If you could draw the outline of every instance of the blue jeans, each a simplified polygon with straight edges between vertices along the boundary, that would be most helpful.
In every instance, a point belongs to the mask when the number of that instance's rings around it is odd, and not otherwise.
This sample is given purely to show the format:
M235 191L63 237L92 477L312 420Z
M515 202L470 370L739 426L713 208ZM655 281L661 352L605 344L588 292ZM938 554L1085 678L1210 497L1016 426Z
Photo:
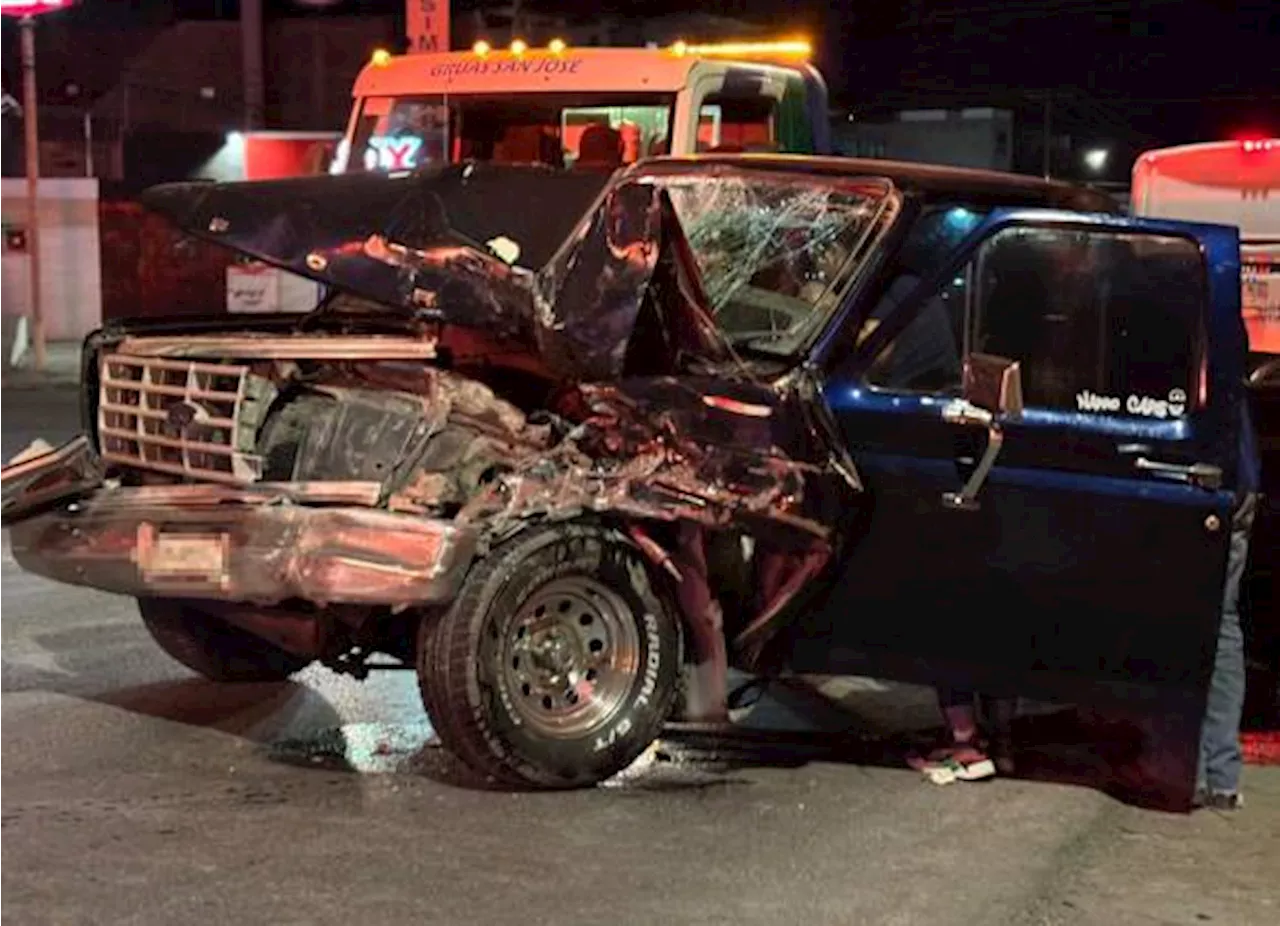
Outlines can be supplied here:
M1243 761L1239 738L1239 730L1245 695L1244 643L1239 611L1239 592L1248 557L1249 539L1258 503L1258 495L1247 495L1232 517L1230 543L1216 653L1201 732L1196 789L1227 794L1238 792Z

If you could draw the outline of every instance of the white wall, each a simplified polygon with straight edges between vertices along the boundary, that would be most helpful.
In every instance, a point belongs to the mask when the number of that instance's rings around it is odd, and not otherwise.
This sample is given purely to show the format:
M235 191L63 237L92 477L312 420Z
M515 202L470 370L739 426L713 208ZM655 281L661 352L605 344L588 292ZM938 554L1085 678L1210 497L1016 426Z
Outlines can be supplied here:
M46 335L48 341L78 341L101 324L102 302L98 199L98 181L93 178L46 178L39 181L41 293ZM11 253L6 249L3 255L0 302L8 331L14 318L27 312L29 255L22 253ZM4 228L27 226L26 179L4 178L0 189Z

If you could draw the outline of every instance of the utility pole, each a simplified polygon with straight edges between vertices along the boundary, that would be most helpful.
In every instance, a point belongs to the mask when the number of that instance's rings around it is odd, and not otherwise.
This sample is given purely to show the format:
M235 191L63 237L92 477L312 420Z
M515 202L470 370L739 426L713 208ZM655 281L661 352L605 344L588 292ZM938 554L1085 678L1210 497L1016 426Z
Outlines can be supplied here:
M1045 180L1051 179L1052 157L1052 136L1051 129L1052 107L1052 93L1047 91L1044 100L1043 137L1043 175Z
M26 243L28 255L28 287L35 369L42 372L46 365L46 343L41 291L41 280L39 238L39 177L40 171L39 154L38 113L35 55L35 15L21 17L21 58L23 77L25 148L27 188L27 220Z
M263 36L263 17L262 0L240 0L240 23L244 93L244 130L260 129L264 122L265 106Z

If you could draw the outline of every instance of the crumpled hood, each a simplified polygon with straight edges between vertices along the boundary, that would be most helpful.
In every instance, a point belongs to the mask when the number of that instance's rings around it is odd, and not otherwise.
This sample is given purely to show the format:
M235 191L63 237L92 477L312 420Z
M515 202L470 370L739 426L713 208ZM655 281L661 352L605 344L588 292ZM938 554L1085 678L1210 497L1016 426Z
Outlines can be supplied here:
M655 185L622 180L601 197L607 179L598 174L557 172L545 168L469 165L444 166L404 175L360 174L235 183L186 182L160 185L143 193L141 203L188 233L415 318L472 327L529 344L559 374L575 380L618 377L649 283L664 257L679 268L684 315L675 332L684 349L718 358L722 350L700 302L697 274L667 195Z

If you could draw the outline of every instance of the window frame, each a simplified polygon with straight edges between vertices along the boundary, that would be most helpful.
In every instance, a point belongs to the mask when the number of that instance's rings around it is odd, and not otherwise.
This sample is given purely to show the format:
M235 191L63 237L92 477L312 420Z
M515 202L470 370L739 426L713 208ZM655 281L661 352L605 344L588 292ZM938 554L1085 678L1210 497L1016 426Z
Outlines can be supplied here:
M884 322L858 344L857 339L876 302L871 298L850 319L846 330L855 341L852 371L864 389L888 397L945 397L951 394L882 387L869 381L870 373L882 351L903 334L925 306L957 273L971 265L987 242L1006 232L1022 229L1049 230L1100 235L1122 235L1177 239L1189 243L1196 253L1200 303L1194 332L1190 379L1193 385L1183 420L1208 409L1211 403L1209 370L1209 314L1211 307L1211 271L1201 241L1185 230L1152 228L1123 217L1105 215L1091 216L1048 210L1034 210L1040 214L1026 215L1029 210L995 208L934 272L919 283ZM1048 406L1028 405L1028 409L1056 414L1077 414L1128 421L1146 420L1128 413L1080 412ZM974 338L974 317L970 300L966 297L961 363L968 357ZM883 275L871 291L877 299L891 280Z

